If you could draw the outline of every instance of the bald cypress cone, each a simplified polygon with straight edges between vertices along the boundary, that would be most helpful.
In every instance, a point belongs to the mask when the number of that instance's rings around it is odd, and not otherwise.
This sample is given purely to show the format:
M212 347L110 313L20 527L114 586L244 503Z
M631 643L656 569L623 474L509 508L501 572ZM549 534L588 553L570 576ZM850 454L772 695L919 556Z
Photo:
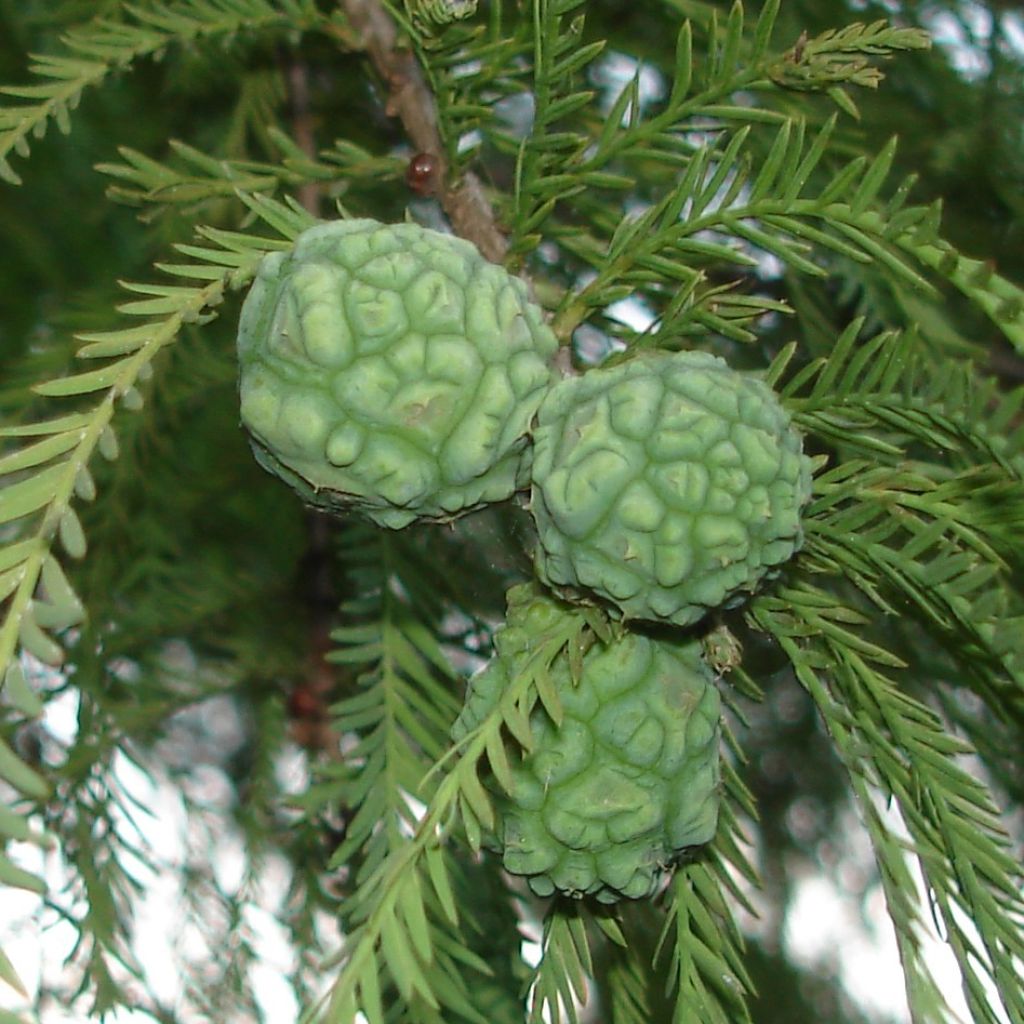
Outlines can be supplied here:
M538 307L528 301L524 283L486 260L470 242L411 224L384 225L372 220L347 220L318 225L301 234L292 251L266 256L243 308L238 335L242 423L250 435L258 462L290 484L308 504L334 511L351 509L386 527L402 527L416 519L448 520L483 504L504 499L528 483L530 422L553 376L548 362L558 346Z
M559 382L541 404L536 429L531 504L538 531L536 565L539 576L566 598L597 601L614 607L627 619L666 621L682 626L695 623L711 609L740 600L777 566L791 557L802 543L800 511L811 495L810 460L802 454L802 441L771 389L756 377L733 370L723 360L703 352L642 352L622 363Z
M528 754L511 754L513 787L496 795L498 822L494 839L509 873L525 876L534 892L544 897L556 892L608 902L651 895L666 870L686 849L709 842L718 822L720 698L698 641L671 642L628 632L607 644L597 643L584 655L580 680L573 681L567 657L560 656L551 668L551 680L563 708L563 720L557 725L539 704L530 716L535 747ZM452 732L460 740L488 715L530 654L530 645L517 642L559 611L554 601L539 597L518 608L518 614L496 637L498 654L471 682L464 710Z

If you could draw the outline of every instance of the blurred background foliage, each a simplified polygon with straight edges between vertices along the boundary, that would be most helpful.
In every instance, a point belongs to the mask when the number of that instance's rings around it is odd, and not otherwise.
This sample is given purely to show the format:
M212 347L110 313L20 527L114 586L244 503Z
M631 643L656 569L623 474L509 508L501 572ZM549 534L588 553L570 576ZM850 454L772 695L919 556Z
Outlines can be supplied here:
M127 920L134 887L122 817L130 800L109 783L112 763L127 752L163 782L172 781L210 835L196 836L180 869L191 901L182 911L213 947L233 933L232 955L201 964L185 957L181 1016L126 972L139 954L123 947L112 924L85 930L71 971L44 971L40 1007L85 1013L135 1002L169 1024L238 1009L242 979L260 953L238 926L269 858L282 856L295 868L281 914L297 947L315 951L346 884L317 870L345 831L343 809L296 817L282 763L303 766L302 748L315 752L326 692L309 664L341 593L323 573L324 543L305 515L250 458L234 405L233 310L159 357L166 362L147 416L122 420L121 443L133 456L101 466L101 504L83 510L91 552L74 579L91 615L72 653L75 727L61 738L45 722L18 729L18 750L45 763L65 760L62 820L50 821L83 888L61 903L81 909L83 898L112 901L111 919ZM299 61L312 69L303 116L321 148L339 137L394 157L382 174L352 183L380 217L400 217L406 196L395 185L409 151L354 54L319 61L329 43L254 39L227 50L217 39L170 51L85 93L70 136L51 131L35 144L20 187L0 186L0 416L29 417L28 385L57 376L72 363L72 331L108 326L120 279L147 279L173 243L190 239L195 220L232 227L238 216L233 203L173 197L159 216L104 198L113 181L93 167L117 162L122 143L157 161L175 160L174 139L222 159L276 161L281 157L271 127L295 128L294 70ZM838 154L876 153L894 133L900 137L893 178L915 173L917 201L943 200L945 235L967 255L991 260L1002 275L1024 285L1024 3L785 0L774 39L785 46L839 24L886 18L931 29L941 44L891 61L882 89L857 93L861 119L840 121ZM759 994L752 1011L757 1024L861 1024L870 1017L839 980L841 953L816 965L791 955L784 933L796 881L813 870L828 873L853 905L865 907L877 880L846 846L851 811L845 777L813 707L775 651L743 637L768 697L747 709L745 778L761 811L762 921L751 924L749 967ZM944 307L893 308L900 298L878 285L876 269L842 265L828 280L793 279L787 272L761 283L798 310L764 335L769 353L799 331L835 335L859 312L884 325L931 317L952 349L973 351L1010 384L1024 379L1024 367L989 321L954 295ZM666 7L706 30L712 8L726 14L729 5L681 0L590 0L586 37L610 39L607 66L623 51L641 55L653 71L672 66L674 41L657 15ZM26 53L47 51L65 26L121 6L116 0L0 0L0 81L26 81ZM495 516L444 538L454 563L470 564L475 596L492 604L522 566L486 564L473 530L500 551L517 524ZM235 828L248 845L242 883L226 885L217 877L218 836ZM1010 809L1024 805L1019 749L994 767L998 794ZM921 650L921 678L945 678L954 670L939 651ZM827 99L800 97L801 110L813 123L833 112ZM300 996L313 981L312 957L287 971ZM429 530L408 544L436 546L438 532ZM210 794L214 776L228 792L220 804ZM643 906L630 909L643 936Z

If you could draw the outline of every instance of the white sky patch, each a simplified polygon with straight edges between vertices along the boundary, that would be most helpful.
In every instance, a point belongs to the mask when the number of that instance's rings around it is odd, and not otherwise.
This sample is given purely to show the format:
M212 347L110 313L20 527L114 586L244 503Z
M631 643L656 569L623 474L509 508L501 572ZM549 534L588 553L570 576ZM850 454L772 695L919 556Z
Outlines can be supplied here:
M238 895L244 880L248 866L248 860L242 835L237 831L220 833L217 837L216 848L217 855L211 864L212 869L217 886L225 895L232 896Z
M532 93L520 93L504 97L496 102L493 107L494 113L514 138L521 139L528 135L533 123L535 112L535 101Z
M153 880L137 908L136 932L138 944L143 946L146 954L141 958L146 979L157 999L167 1005L175 1005L181 990L180 967L176 950L176 940L184 923L180 909L182 897L180 878L176 873L163 872Z
M869 892L862 911L825 876L810 876L798 883L785 925L785 941L787 952L795 960L806 965L826 965L837 970L845 989L858 1004L872 1011L884 1013L902 1020L909 1020L895 939L880 890L876 887Z
M991 35L993 28L993 20L991 11L981 3L967 2L962 2L960 8L961 15L973 37L978 42L987 42Z
M540 941L531 939L522 941L521 948L521 955L524 961L531 969L535 969L541 961L543 954L543 947Z
M638 332L647 331L656 319L652 311L640 300L632 297L611 304L606 308L605 312L608 317L618 321Z
M597 365L613 352L624 350L625 344L618 339L613 338L589 324L584 323L577 327L573 334L573 344L574 352L583 365L588 366Z
M284 750L275 763L275 777L278 785L284 794L298 795L304 793L308 787L310 780L308 758L304 751L297 746L290 746Z
M886 1015L900 1022L911 1022L895 933L880 882L873 883L859 900L850 896L861 888L853 878L849 887L842 885L844 875L872 869L873 858L868 836L851 811L848 820L836 831L843 836L843 857L835 870L836 881L805 863L787 914L784 936L787 953L800 963L833 967L851 1000L868 1011ZM922 961L951 1009L950 1022L972 1020L961 988L960 970L951 947L940 938L924 897L924 882L916 859L908 854L906 863L917 887L921 913L916 931L922 950ZM908 835L898 813L880 803L876 806L893 835L908 842ZM1005 1015L998 1007L992 984L983 981L996 1020L1009 1024ZM961 912L956 915L971 943L980 946L972 923Z
M624 88L639 74L638 93L641 112L652 102L661 98L665 92L663 77L657 70L643 65L635 59L620 53L612 52L602 59L591 71L591 77L595 84L603 89L600 105L604 114L609 111ZM622 116L622 123L628 123L633 113L628 105Z
M60 745L70 745L78 732L78 723L79 695L70 689L47 700L42 721L43 728Z
M1024 18L1015 13L1005 13L1002 20L1002 29L1005 37L1012 48L1020 54L1024 54Z
M881 5L892 13L899 13L900 9L900 3L896 0L881 0ZM868 6L868 0L849 0L851 10L860 11L866 10Z
M249 972L255 997L268 1021L295 1021L301 1011L287 975L296 967L297 952L291 943L288 930L277 917L287 890L287 875L283 870L273 871L273 858L267 865L277 877L265 879L265 884L274 888L269 894L269 907L250 905L245 909L245 919L252 932L253 944L258 956L257 961Z
M460 136L457 147L457 151L462 154L477 148L482 144L483 136L481 131L475 129Z
M423 820L427 811L427 805L407 791L402 790L401 795L409 810L413 819L417 824ZM403 818L399 825L401 833L411 839L415 834L415 826L408 820Z
M785 269L785 263L774 254L751 246L750 252L758 262L757 272L762 279L771 280L778 280L783 276Z
M955 69L967 80L977 79L989 71L989 61L987 55L976 43L986 38L991 30L991 21L986 25L976 17L971 24L976 39L971 39L961 22L946 10L922 18L925 26L931 34L934 42L946 50ZM988 28L982 32L974 31Z

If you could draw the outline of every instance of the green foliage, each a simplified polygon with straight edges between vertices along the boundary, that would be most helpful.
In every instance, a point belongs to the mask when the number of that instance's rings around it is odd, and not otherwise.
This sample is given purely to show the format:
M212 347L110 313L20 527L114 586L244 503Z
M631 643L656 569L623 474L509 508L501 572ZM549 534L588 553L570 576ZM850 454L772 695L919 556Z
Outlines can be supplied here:
M925 6L907 2L899 19L792 0L723 5L685 0L637 10L602 0L531 0L530 4L282 0L139 0L133 3L0 6L1 27L35 53L0 112L0 178L29 209L3 259L36 264L47 299L0 323L5 365L0 432L0 885L43 896L44 914L74 934L67 975L26 994L13 944L0 954L0 979L45 1018L47 997L97 1018L133 1006L162 1021L265 1015L251 978L259 956L247 918L268 863L283 863L289 896L280 912L298 956L287 977L306 1021L642 1022L720 1023L855 1017L833 978L770 966L787 953L747 923L758 908L782 923L795 883L785 873L815 858L849 796L867 833L897 940L914 1022L953 1021L942 984L930 972L923 935L932 920L950 949L974 1024L1024 1024L1022 877L1009 824L1024 802L1024 390L1019 383L1024 323L1018 213L1001 170L963 200L930 162L939 110L983 109L976 86L956 78L915 20ZM713 842L684 856L654 899L608 906L532 896L485 846L495 824L494 785L508 786L511 759L534 749L536 720L561 721L555 662L577 679L588 648L612 636L601 612L568 604L524 638L501 695L454 745L449 738L470 674L491 655L509 592L513 619L527 598L534 538L515 500L447 526L388 531L316 516L252 465L238 423L234 331L240 296L267 252L286 252L333 198L355 217L453 223L471 172L508 240L507 268L526 277L576 373L628 348L708 351L768 381L803 434L815 471L802 551L757 598L696 625L723 700L722 811ZM231 795L229 818L246 851L241 885L228 893L206 857L180 866L184 918L209 944L215 964L184 969L181 1005L171 1010L152 992L135 935L140 877L160 864L123 765L180 795L193 825L218 830L195 782L201 728L231 710L238 746L209 755ZM58 251L87 210L50 210L62 147L49 125L89 141L113 201L81 232L97 256L69 310L54 311L67 274ZM404 93L441 142L447 174L434 199L411 197L402 180L419 131ZM989 95L1016 101L1021 59L993 43ZM819 838L804 841L784 823L810 792L822 806ZM174 90L193 79L212 83L205 105L183 122L172 115ZM134 279L142 253L157 268L110 312L112 261ZM1000 133L986 150L966 126L971 146L1024 163L1019 141ZM38 850L52 850L65 877L57 891L40 878ZM772 778L768 766L811 760L816 778ZM49 716L72 700L75 735L58 739ZM302 762L302 780L287 790L277 777L287 755ZM770 713L780 693L799 707L783 729ZM1 294L22 305L24 266ZM134 104L144 101L154 123L142 130ZM470 232L494 232L492 221L467 218Z
M933 911L939 918L962 971L963 991L974 1020L998 1021L983 981L991 982L1011 1021L1024 1009L1016 967L1024 947L1018 924L1023 907L1019 888L1010 880L1018 868L1011 851L1011 844L986 788L955 764L955 758L974 752L971 746L947 732L939 716L900 689L881 669L900 669L892 654L851 633L849 626L864 625L863 616L809 585L798 591L784 591L776 601L762 601L754 614L758 625L775 636L793 663L795 673L815 699L849 772L872 838L907 977L908 990L927 1019L946 1019L944 1000L922 959L917 935L921 909L906 897L916 889L905 859L905 845L882 818L876 796L895 803L927 885ZM828 672L828 684L821 682L821 669ZM965 927L963 913L974 927Z
M41 137L52 120L63 134L71 131L71 116L86 88L97 85L114 71L131 67L139 58L160 56L167 46L185 44L211 37L231 37L240 32L264 29L293 30L306 28L318 20L315 6L308 0L288 0L274 5L267 0L192 0L186 3L153 3L127 7L128 18L102 18L68 30L61 40L65 54L36 55L28 70L44 82L34 85L3 86L0 92L27 102L4 110L0 118L0 178L17 185L21 180L7 158L12 151L23 157L30 153L30 136Z
M354 144L341 139L315 159L301 151L289 137L271 127L267 135L280 149L280 162L273 163L248 160L217 159L181 141L170 140L173 159L161 163L126 146L119 149L123 164L104 163L97 166L98 170L118 180L106 190L112 200L146 210L141 216L152 219L174 208L183 208L193 215L210 208L214 201L233 197L238 190L250 193L272 193L283 187L294 187L314 180L328 188L342 182L351 187L354 182L398 178L404 170L403 162L393 157L376 157Z

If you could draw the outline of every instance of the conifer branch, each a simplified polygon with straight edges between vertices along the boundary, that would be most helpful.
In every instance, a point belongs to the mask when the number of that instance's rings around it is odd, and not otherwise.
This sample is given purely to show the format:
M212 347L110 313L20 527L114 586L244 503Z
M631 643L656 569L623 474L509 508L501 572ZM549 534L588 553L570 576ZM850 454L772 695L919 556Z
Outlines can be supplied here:
M103 162L95 168L116 181L106 189L108 198L130 206L151 208L144 216L146 220L167 210L185 208L194 215L209 202L235 196L239 192L272 195L282 188L299 189L314 185L322 189L343 182L350 186L355 182L372 183L400 179L405 170L406 162L390 156L377 157L356 144L341 139L320 153L308 153L284 132L272 127L267 133L282 153L279 163L219 158L178 140L170 140L172 160L158 161L129 147L119 147L120 163Z
M305 963L291 975L310 1022L572 1023L597 982L602 1008L624 1024L673 1017L694 1024L749 1022L755 975L736 916L758 878L750 847L784 833L759 820L751 790L766 778L745 761L730 722L746 723L731 690L755 701L770 672L792 673L817 711L848 778L827 778L855 796L872 843L917 1022L943 1024L952 1018L924 959L921 935L929 905L956 958L974 1024L1024 1023L1021 873L995 801L966 760L978 757L1015 802L1024 792L1015 757L1024 717L1024 418L1024 391L976 370L963 322L943 337L940 289L951 283L1024 353L1024 293L989 264L961 256L941 238L938 206L908 205L912 181L891 182L895 142L851 159L831 120L812 130L801 117L815 91L856 116L849 88L875 88L887 57L926 45L921 33L881 22L801 35L784 50L771 45L779 0L765 0L753 22L740 4L685 3L704 31L669 16L676 39L646 38L631 80L605 91L616 65L590 34L607 12L570 0L491 5L478 22L453 24L471 1L338 0L330 17L319 0L138 0L68 33L61 56L39 58L18 107L0 113L0 174L51 121L62 127L82 90L173 45L314 30L367 57L410 144L441 164L440 203L454 229L493 259L536 270L563 341L589 320L608 341L678 350L694 343L756 369L782 346L764 375L816 457L813 495L802 511L803 547L749 603L696 626L727 706L718 830L712 842L686 856L660 897L606 911L556 898L547 917L537 970L525 964L516 925L525 905L489 851L501 838L496 792L510 790L513 760L545 742L532 715L562 716L551 669L558 658L582 672L583 649L610 628L599 612L569 608L553 625L527 630L522 662L454 746L449 739L464 670L487 656L502 592L525 565L525 540L505 508L426 535L345 526L334 561L347 575L331 659L341 671L314 686L339 698L320 718L331 749L308 786L281 806L273 775L287 728L279 681L303 674L304 623L292 571L304 541L299 506L268 481L266 499L238 437L230 330L181 335L185 324L207 324L228 290L248 284L265 252L286 250L314 218L317 189L367 190L366 215L386 219L405 203L402 158L386 154L391 131L336 105L328 117L344 138L318 153L302 101L290 136L274 127L280 95L196 124L198 138L224 122L272 141L278 160L221 160L186 142L158 161L127 145L102 170L115 180L108 195L154 213L197 210L234 194L280 238L204 228L167 271L173 283L127 284L129 324L80 335L83 368L37 387L36 396L61 400L43 420L0 428L0 667L13 727L44 709L24 675L33 658L73 664L62 684L80 691L82 722L56 790L13 740L0 740L0 780L15 796L0 812L0 883L42 891L6 844L48 841L29 824L35 807L66 845L75 911L46 902L79 931L78 961L103 1013L128 999L123 974L142 979L129 944L132 893L117 836L93 836L121 812L111 754L138 736L147 744L174 708L224 690L251 718L241 754L247 797L245 892L228 896L202 867L185 897L198 924L209 903L236 915L276 838L293 870L294 941ZM207 990L187 993L188 1009L212 1017L259 1013L242 973L255 960L249 948L225 955ZM116 458L123 448L115 480L98 479L111 513L88 531L95 555L71 573L87 546L78 503L96 497L92 458ZM318 1008L306 997L323 989L315 915L337 914L345 938L328 966L338 975ZM330 46L288 55L318 88L349 94ZM188 559L188 517L214 505L221 534ZM654 316L643 332L615 325L617 301L637 295ZM190 680L162 663L169 637L188 647ZM738 613L759 636L741 653L727 628ZM238 47L247 74L266 74L267 51ZM486 168L509 240L471 166ZM283 525L288 543L238 562ZM794 312L802 341L788 343L775 315ZM306 208L267 198L284 189L302 193ZM122 660L138 660L138 677L113 679ZM207 405L180 433L164 426ZM1 952L0 980L19 983ZM872 327L848 319L858 301ZM95 604L88 623L75 586ZM645 87L652 66L665 89Z
M578 1006L587 1002L588 981L594 974L589 941L586 929L586 910L578 904L573 904L563 898L552 901L544 920L541 958L535 970L528 997L529 1015L527 1024L579 1024Z
M563 27L561 16L580 5L569 1L562 3L535 0L534 92L537 108L531 131L519 149L512 245L515 252L531 250L542 237L540 232L560 203L576 205L592 189L627 190L634 184L631 174L607 170L609 164L631 155L645 162L654 158L688 171L707 154L708 146L687 139L698 119L707 119L704 132L718 132L726 125L786 124L786 116L768 104L742 105L729 101L740 91L770 92L781 72L795 57L771 54L768 48L779 4L765 4L756 24L752 43L745 41L743 4L734 2L720 39L717 11L711 9L707 59L699 70L694 65L692 28L685 20L678 33L670 94L659 110L647 116L642 110L638 74L622 88L607 114L587 117L593 93L575 88L573 75L600 53L600 44L579 47L580 18ZM843 110L856 114L854 103L838 82L874 87L882 74L868 62L901 50L927 47L929 37L919 30L898 29L881 22L869 26L855 25L801 45L812 47L799 55L798 65L808 64L801 88L825 90ZM776 172L786 150L782 149L766 163ZM717 186L731 184L723 167ZM564 119L572 126L554 133ZM588 130L578 130L581 119Z
M0 439L41 438L0 456L0 524L19 524L11 540L0 549L0 595L6 600L0 625L0 674L17 694L25 689L18 655L19 649L49 665L61 665L66 652L55 636L82 621L85 610L52 549L58 541L67 557L80 560L86 553L86 536L73 506L75 499L92 501L97 491L88 466L97 451L109 460L118 456L118 443L112 420L121 407L138 412L145 402L139 387L153 376L152 364L162 349L174 342L185 324L206 322L229 288L248 281L265 251L290 244L211 230L205 234L217 248L178 247L204 262L163 267L174 275L202 282L191 286L142 285L124 282L124 288L147 297L120 305L121 313L147 318L144 325L79 335L79 358L102 360L102 366L35 386L36 394L56 398L102 395L98 402L80 411L42 421L0 429ZM0 777L27 798L40 802L49 796L49 785L0 741ZM256 212L286 235L298 233L296 212L266 200L249 199ZM40 891L41 883L0 855L0 883ZM9 828L21 828L13 818Z
M896 237L897 243L949 281L982 310L1004 334L1018 352L1024 355L1024 290L996 272L994 266L986 261L971 259L959 253L951 244L937 238L919 237L909 233Z
M735 906L754 916L755 910L739 886L739 879L751 886L759 885L757 870L747 854L748 841L740 825L740 814L756 820L757 812L751 795L732 760L743 763L743 755L732 729L723 730L727 751L723 751L723 798L717 832L709 847L698 852L693 862L679 865L667 892L667 912L654 961L657 967L667 966L667 993L674 992L677 1014L692 1015L695 1024L748 1024L751 1020L749 1000L756 990L742 958L746 943L735 917ZM732 696L727 690L723 695L734 712L738 711ZM749 696L760 697L748 684L744 688Z
M1024 479L1024 431L1007 432L1007 428L1024 408L1024 389L1005 392L995 378L979 379L972 364L949 360L943 375L936 374L917 331L882 332L871 338L863 338L864 318L857 318L835 339L828 356L813 360L780 388L799 425L846 453L891 466L903 462L912 440L937 449L956 452L981 471L972 486L982 488L984 478L994 476L1012 491L1014 482ZM787 345L768 371L768 378L776 383L797 349ZM995 531L1014 529L1013 517L989 519L985 527ZM978 521L978 512L971 512L972 520Z
M482 184L473 172L465 172L459 181L448 181L449 169L444 155L446 150L439 133L436 103L424 76L412 52L402 44L395 21L379 0L341 0L346 15L388 89L387 113L399 116L413 147L438 161L439 201L451 220L455 233L472 241L490 261L501 263L507 251L507 242L497 224L494 212L485 195Z
M138 410L143 400L137 387L160 350L175 339L185 322L195 322L222 299L225 284L221 272L219 279L202 287L176 290L160 286L160 299L125 304L123 311L177 307L168 317L139 328L82 337L87 343L79 355L97 357L126 351L130 354L104 367L35 387L38 394L54 396L85 394L103 389L105 397L87 413L4 430L0 436L43 436L49 438L7 456L7 472L16 471L32 455L31 465L49 462L41 471L6 488L0 498L0 515L7 521L35 513L38 519L33 531L21 536L17 546L17 581L0 627L0 669L7 669L19 640L29 652L45 663L56 665L64 659L60 646L43 632L33 604L54 537L59 536L66 553L74 559L86 555L85 539L71 501L78 496L90 501L94 492L87 466L97 449L110 458L117 456L117 441L110 424L119 403ZM65 628L80 620L81 607L69 597L57 625Z
M863 749L854 734L852 714L830 698L818 675L828 666L803 645L800 626L783 613L768 620L757 608L753 612L776 638L790 659L797 677L813 696L846 768L866 828L872 843L889 914L893 923L912 1018L925 1024L953 1024L952 1013L925 959L922 937L927 930L903 844L892 834L891 828L883 819L871 783L862 766Z
M127 6L128 18L122 21L101 18L69 30L61 39L67 55L35 55L29 72L43 80L42 84L0 87L0 93L33 102L0 109L0 177L13 185L22 181L9 162L11 152L27 157L30 137L43 135L52 120L65 135L71 128L70 116L85 89L100 84L116 71L129 69L140 59L160 56L168 46L186 44L202 39L233 36L239 33L274 28L293 30L312 27L321 20L314 6L301 0L289 0L282 9L266 0L171 0L161 3Z
M760 626L775 635L789 655L798 678L807 687L825 717L851 774L878 788L886 799L895 799L911 837L914 852L962 975L964 994L975 1021L996 1024L999 1006L1012 1022L1024 1021L1024 995L1015 966L1024 954L1024 939L1018 927L1024 918L1020 870L988 789L958 766L955 760L974 753L970 746L946 732L938 716L901 690L879 668L893 668L891 655L847 631L842 620L852 621L840 602L806 586L775 599L759 599L753 614ZM903 877L897 863L904 851L889 831L872 835L879 859L894 878ZM912 957L917 940L910 921L894 915L894 923L904 931L903 954ZM856 789L869 822L876 810L860 782ZM995 993L992 1002L985 993L982 978L992 983ZM923 976L920 968L907 971L908 980ZM978 932L977 941L963 922L966 918Z
M577 650L587 619L581 614L566 614L565 619L537 642L528 666L503 692L500 702L457 746L435 762L435 768L415 788L420 795L428 785L430 795L425 811L410 827L411 835L394 834L393 844L378 843L375 854L360 875L356 929L337 958L342 970L325 1003L325 1019L332 1024L346 1024L358 1010L366 1013L372 1024L377 1024L375 985L383 965L405 977L396 979L406 999L415 992L430 1003L440 992L430 986L429 958L406 941L411 906L421 906L426 893L433 892L442 907L450 906L446 873L438 869L443 844L449 841L455 815L461 817L470 846L477 853L482 845L482 829L492 830L494 821L490 798L479 780L480 763L485 760L498 778L502 777L504 730L523 738L529 714L551 662L565 649ZM339 859L350 855L363 842L373 842L371 833L381 818L380 796L369 799L377 790L365 776L368 765L361 770L357 790L364 795L364 813L355 815L353 839L338 853ZM334 631L335 639L352 650L340 649L331 660L377 658L387 652L380 633L357 624ZM345 715L352 715L352 726L381 721L380 713L372 710L365 697L359 696L342 703L338 729L345 729ZM395 758L371 758L369 736L361 748L379 772ZM408 793L414 784L406 778L395 780ZM447 772L437 783L432 777L436 768ZM399 660L407 668L412 663L407 653ZM409 747L400 744L395 754Z
M207 322L229 287L238 287L250 279L266 250L287 248L289 243L208 229L203 233L216 248L180 244L179 251L197 259L197 263L157 265L172 275L204 282L190 286L122 283L128 291L147 296L118 306L121 313L148 318L142 326L80 334L79 359L103 360L101 367L37 385L34 392L47 398L103 394L99 402L87 410L20 426L0 428L0 438L43 438L6 455L0 463L0 474L16 477L0 494L0 521L6 523L33 516L34 526L18 533L16 542L3 549L4 579L10 596L0 628L0 673L7 670L19 642L44 663L56 665L64 660L61 648L44 630L63 629L81 620L82 608L49 550L57 538L67 555L76 560L86 554L86 541L72 500L93 500L96 489L87 465L97 451L110 460L118 456L118 442L111 424L118 406L136 412L145 404L138 386L152 377L152 363L163 348L173 342L186 324ZM258 215L289 238L313 221L271 200L247 198Z
M353 872L356 887L343 912L348 938L338 958L343 968L325 1009L327 1021L347 1022L358 1009L377 1024L394 998L444 1010L486 1024L471 1002L473 987L491 970L481 958L468 952L453 892L465 887L461 866L444 844L458 788L443 797L444 781L437 789L429 769L441 759L457 709L446 659L427 620L434 614L433 583L419 579L407 544L390 533L353 526L343 534L341 554L356 597L341 606L342 625L331 634L337 645L328 660L359 670L357 690L336 704L335 730L358 740L341 764L330 766L324 788L329 798L351 809L347 833L333 860ZM429 802L425 818L415 813L411 797Z
M658 999L660 986L654 967L644 955L645 944L637 929L627 932L619 927L617 921L610 921L605 925L614 924L615 930L606 944L611 955L605 957L610 963L598 965L594 980L602 996L600 1005L609 1007L611 1019L620 1024L645 1024L658 1018L652 1011L652 1004ZM625 919L630 911L626 910L621 916Z

